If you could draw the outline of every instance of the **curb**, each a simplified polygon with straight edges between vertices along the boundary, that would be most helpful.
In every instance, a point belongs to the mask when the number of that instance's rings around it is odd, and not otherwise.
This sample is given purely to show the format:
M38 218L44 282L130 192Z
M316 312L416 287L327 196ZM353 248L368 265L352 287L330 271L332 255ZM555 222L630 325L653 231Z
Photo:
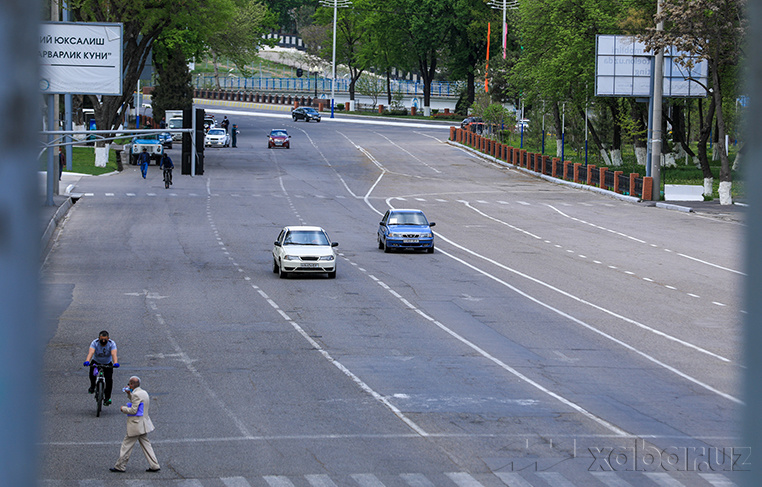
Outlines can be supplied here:
M47 248L54 231L61 219L63 218L74 203L73 199L70 195L57 210L56 212L49 222L41 238L40 244L43 251Z
M656 207L670 210L674 210L684 212L694 212L693 208L669 203L660 202L656 202L655 205Z
M486 160L494 162L507 168L520 171L528 175L534 176L556 184L568 186L577 189L586 190L624 201L634 203L639 203L643 201L640 198L628 195L624 195L600 188L594 186L590 186L561 179L556 178L524 168L515 166L499 159L485 154L468 146L447 139L448 144L468 151Z

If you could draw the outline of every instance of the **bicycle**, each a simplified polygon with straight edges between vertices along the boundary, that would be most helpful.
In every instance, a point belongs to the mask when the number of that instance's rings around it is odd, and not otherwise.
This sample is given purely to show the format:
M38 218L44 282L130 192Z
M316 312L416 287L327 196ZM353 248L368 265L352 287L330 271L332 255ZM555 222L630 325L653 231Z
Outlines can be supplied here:
M97 406L96 407L96 417L99 417L103 406L105 402L105 388L106 384L103 369L106 368L113 368L113 364L99 364L91 364L94 366L93 370L93 374L97 376L94 393Z
M172 169L170 168L168 169L164 169L163 172L163 176L165 187L167 190L172 183Z

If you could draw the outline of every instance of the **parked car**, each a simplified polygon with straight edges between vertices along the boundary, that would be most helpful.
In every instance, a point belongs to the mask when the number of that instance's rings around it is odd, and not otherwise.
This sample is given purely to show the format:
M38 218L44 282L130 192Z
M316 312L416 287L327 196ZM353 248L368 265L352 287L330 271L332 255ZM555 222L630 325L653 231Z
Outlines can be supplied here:
M205 116L203 123L204 127L204 131L206 132L211 128L216 127L216 120L211 116Z
M463 129L467 128L469 124L474 123L483 123L483 122L482 118L478 117L466 117L461 123L461 129Z
M163 146L168 149L172 149L173 145L173 138L172 136L169 132L159 133L159 139Z
M230 147L230 136L226 130L222 128L210 128L206 134L204 143L205 147Z
M133 165L137 165L138 157L143 150L143 148L146 148L152 160L158 165L161 158L164 152L164 146L160 140L158 134L152 134L148 135L143 135L134 137L130 145L130 163Z
M292 110L292 117L294 122L301 120L308 122L312 120L321 121L321 116L319 112L315 109L311 107L304 106L302 107L298 107Z
M435 222L429 222L421 210L413 209L390 209L385 214L379 224L377 235L378 248L388 252L394 249L408 249L425 250L430 253L434 253L434 237L431 227L435 226Z
M289 150L290 146L290 136L285 129L273 129L268 135L268 149L276 147L283 147Z
M292 272L306 273L327 273L329 278L336 278L336 256L334 248L338 246L338 242L331 242L327 234L322 228L315 226L288 226L283 228L275 241L272 252L273 260L273 273L278 273L280 278L286 278Z

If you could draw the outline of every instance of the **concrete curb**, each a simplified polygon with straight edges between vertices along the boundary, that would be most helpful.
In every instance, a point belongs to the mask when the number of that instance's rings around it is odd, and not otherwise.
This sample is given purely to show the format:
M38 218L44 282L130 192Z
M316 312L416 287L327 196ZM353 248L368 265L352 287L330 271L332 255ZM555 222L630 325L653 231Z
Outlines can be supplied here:
M496 163L510 169L517 170L529 175L537 177L556 184L568 186L577 189L585 190L597 193L627 202L638 203L642 201L640 198L616 193L611 191L596 187L559 179L524 168L515 166L499 159L485 154L471 147L447 139L447 143L456 147L469 151L482 158Z
M68 197L61 206L59 206L53 217L50 220L41 238L41 248L44 252L46 250L49 244L53 234L58 224L64 217L74 203L72 197Z
M674 210L684 212L693 212L693 209L685 206L668 203L660 202L656 202L655 205L657 207L670 210Z

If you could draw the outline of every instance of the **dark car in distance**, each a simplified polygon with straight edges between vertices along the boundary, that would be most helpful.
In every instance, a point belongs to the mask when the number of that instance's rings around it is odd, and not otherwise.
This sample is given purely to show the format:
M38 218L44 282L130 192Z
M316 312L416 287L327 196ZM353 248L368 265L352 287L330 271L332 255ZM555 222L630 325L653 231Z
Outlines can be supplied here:
M319 112L315 109L311 107L304 106L302 107L298 107L292 110L292 117L294 122L301 120L308 122L312 120L319 122L321 121L321 116Z

